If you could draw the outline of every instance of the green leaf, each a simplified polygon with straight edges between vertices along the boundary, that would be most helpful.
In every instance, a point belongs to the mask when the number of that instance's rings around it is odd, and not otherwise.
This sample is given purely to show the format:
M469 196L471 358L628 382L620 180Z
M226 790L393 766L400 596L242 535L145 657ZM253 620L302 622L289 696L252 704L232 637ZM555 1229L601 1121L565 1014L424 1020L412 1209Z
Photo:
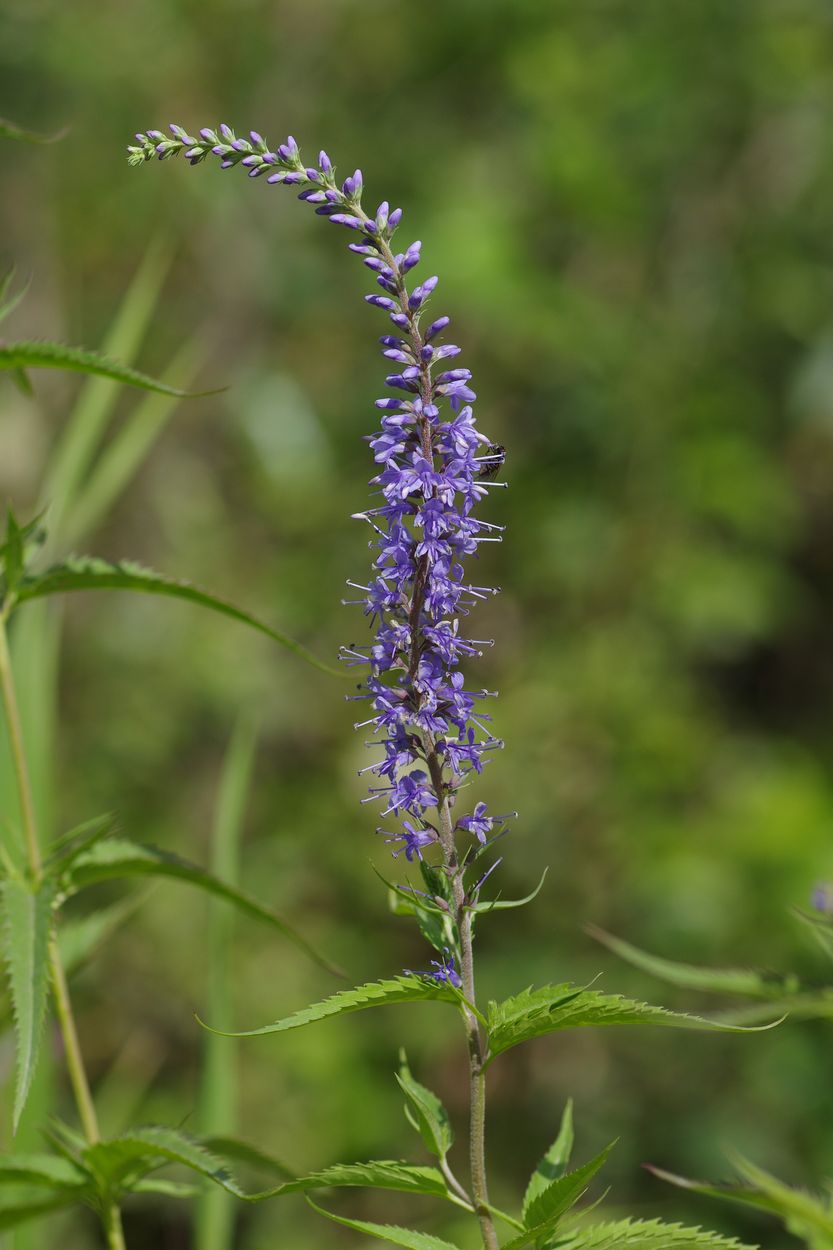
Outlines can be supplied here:
M37 1219L72 1205L82 1200L84 1190L79 1190L77 1194L73 1191L67 1190L50 1198L44 1198L42 1190L24 1187L16 1193L0 1193L0 1231L6 1231L30 1220Z
M581 1167L556 1179L537 1195L525 1210L524 1221L527 1227L524 1233L508 1242L502 1250L518 1250L542 1238L553 1230L563 1215L575 1205L586 1191L589 1182L604 1164L615 1142L610 1144L594 1158Z
M0 902L2 906L3 952L9 980L17 1043L16 1078L13 1123L15 1132L28 1096L37 1061L46 1009L49 976L48 965L48 950L52 919L52 888L47 881L36 891L19 878L7 878L0 886Z
M228 1171L223 1161L192 1138L178 1130L155 1126L149 1126L131 1130L115 1138L90 1145L84 1152L84 1161L96 1177L102 1191L112 1193L130 1189L149 1172L167 1164L178 1164L202 1176L241 1198L247 1197Z
M487 913L493 911L516 909L527 905L537 897L542 888L548 873L548 868L545 868L537 885L528 895L516 900L503 900L499 898L490 901L478 902L470 909L476 913Z
M444 1197L448 1196L447 1186L440 1172L433 1167L421 1166L399 1161L382 1160L363 1163L333 1165L283 1184L273 1193L284 1194L335 1187L367 1187Z
M24 578L18 589L18 601L22 602L51 595L88 590L122 590L154 594L180 599L212 610L247 625L285 647L317 668L331 675L343 677L343 673L319 660L303 646L239 608L186 582L165 577L133 562L124 561L115 564L93 557L71 557L39 574Z
M8 120L0 118L0 138L6 138L37 145L44 145L53 143L61 139L67 133L64 128L52 135L47 136L24 128Z
M46 1154L19 1153L0 1156L0 1186L22 1183L59 1189L75 1188L88 1184L89 1178L82 1169L63 1157Z
M428 1151L442 1160L446 1158L455 1138L448 1113L439 1098L431 1091L415 1080L411 1073L404 1050L400 1054L401 1066L396 1078L408 1101L405 1106L405 1114L411 1124L419 1133Z
M521 1042L567 1028L629 1024L647 1024L706 1031L746 1031L742 1026L721 1023L651 1005L617 995L610 995L565 983L546 986L534 991L528 989L498 1005L493 1002L489 1004L488 1026L490 1047L489 1062L502 1053Z
M457 1246L432 1235L391 1225L382 1225L339 1216L318 1206L309 1199L307 1199L310 1206L321 1215L339 1224L380 1240L404 1247L408 1250L460 1250Z
M156 876L180 880L224 900L252 918L268 924L301 949L328 972L338 971L278 914L238 888L228 885L198 866L187 861L172 852L122 839L111 838L83 850L67 867L63 880L68 893L74 893L85 887L115 878Z
M588 933L618 956L644 971L666 982L680 987L704 991L764 998L772 998L795 992L799 988L796 978L783 978L752 969L738 968L714 969L694 966L652 955L594 926L587 926Z
M55 839L50 848L50 852L45 862L45 869L53 875L66 867L83 852L103 839L112 835L118 827L118 820L115 813L106 813L83 823Z
M665 1223L659 1220L648 1221L624 1219L580 1228L567 1239L558 1241L559 1250L753 1250L735 1239L695 1227Z
M446 983L439 983L427 978L412 976L401 976L391 980L368 983L350 990L343 991L273 1023L254 1029L221 1034L227 1036L257 1036L295 1029L328 1017L363 1010L372 1007L433 1000L459 1004L462 1000L460 994Z
M141 389L182 398L194 398L219 393L215 390L202 392L185 392L130 367L108 358L94 351L45 341L22 341L11 343L0 343L0 371L36 368L48 368L80 373L105 378Z
M562 1117L558 1134L554 1142L538 1164L530 1179L524 1198L522 1211L524 1223L528 1223L527 1216L529 1208L538 1196L546 1190L551 1183L564 1175L571 1156L574 1142L573 1115L573 1099L568 1099Z
M230 1159L260 1170L266 1173L280 1177L282 1181L295 1181L298 1175L281 1161L253 1146L236 1138L223 1135L211 1135L200 1139L203 1147L225 1160Z
M791 1232L805 1240L815 1250L826 1250L833 1245L833 1217L826 1200L790 1187L742 1158L736 1157L734 1161L736 1168L746 1183L742 1186L729 1184L713 1184L684 1178L654 1167L648 1169L657 1177L680 1188L764 1210L779 1216Z

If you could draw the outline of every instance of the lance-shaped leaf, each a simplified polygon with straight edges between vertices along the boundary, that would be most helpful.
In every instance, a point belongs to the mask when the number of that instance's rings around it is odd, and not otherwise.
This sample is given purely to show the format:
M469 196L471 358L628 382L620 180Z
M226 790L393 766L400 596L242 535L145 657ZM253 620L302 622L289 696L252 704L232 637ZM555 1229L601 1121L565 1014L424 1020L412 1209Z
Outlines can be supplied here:
M791 1232L805 1240L812 1246L833 1246L833 1214L826 1200L788 1186L765 1171L738 1157L733 1163L746 1184L717 1184L688 1179L654 1167L648 1168L655 1176L676 1186L696 1193L727 1200L767 1211L780 1217Z
M603 1165L615 1143L610 1144L594 1158L581 1167L563 1175L553 1181L525 1208L524 1215L525 1231L507 1243L503 1250L520 1250L524 1247L539 1241L554 1230L562 1216L576 1204L585 1192L591 1179Z
M666 1223L659 1220L648 1221L623 1219L619 1221L598 1224L580 1228L568 1238L558 1241L559 1250L754 1250L735 1239L695 1227Z
M568 1099L563 1112L558 1134L552 1145L540 1161L530 1179L524 1198L522 1211L524 1223L528 1224L527 1214L532 1203L555 1181L564 1175L571 1157L574 1141L573 1114L573 1099Z
M16 1079L13 1118L15 1132L28 1096L37 1061L46 1009L49 974L49 960L48 951L52 920L52 886L46 880L37 890L21 879L7 878L0 886L0 904L2 908L2 936L3 954L8 976L16 1036Z
M115 564L93 557L72 557L38 574L24 578L18 587L17 600L21 602L56 594L94 590L122 590L152 594L175 598L209 609L246 625L285 647L317 668L331 675L343 677L343 673L319 660L302 645L234 605L186 582L165 577L133 562L124 561Z
M528 989L500 1004L489 1003L488 1027L490 1051L489 1061L521 1042L567 1028L632 1024L647 1024L706 1031L746 1031L743 1026L726 1024L683 1013L679 1013L617 995L610 995L564 983L534 990Z
M75 827L54 841L50 848L50 852L45 864L45 869L50 875L54 875L68 865L84 851L115 832L118 826L118 820L114 813L106 813Z
M9 343L0 343L0 371L9 370L15 371L33 368L48 368L102 377L141 389L182 398L193 398L217 393L217 391L195 392L186 392L91 350L43 341L21 341Z
M21 1153L0 1156L0 1186L23 1184L58 1189L76 1189L89 1184L90 1178L80 1166L61 1156L37 1153Z
M100 1189L107 1191L128 1191L150 1172L168 1164L183 1166L241 1198L247 1197L226 1167L223 1160L183 1132L160 1126L149 1126L131 1130L117 1137L88 1146L84 1152L84 1162L97 1179Z
M738 968L712 969L669 960L646 952L594 926L587 926L588 933L622 959L665 982L689 989L767 999L780 997L797 991L800 985L795 977L782 977L754 969Z
M149 876L170 878L183 881L228 902L252 918L269 924L329 972L338 973L337 969L311 946L304 937L279 915L239 888L228 885L203 869L169 851L123 839L110 838L83 850L69 865L61 879L69 895L85 887L110 879Z
M419 1133L428 1151L444 1161L455 1139L449 1116L440 1099L427 1088L415 1080L411 1073L404 1050L400 1052L401 1066L395 1078L406 1097L405 1114L410 1123Z
M445 982L439 983L429 978L410 976L401 976L390 980L368 983L350 990L342 991L328 998L265 1026L253 1029L222 1034L229 1036L256 1036L295 1029L328 1017L362 1010L373 1007L434 1000L458 1004L463 1001L459 992Z
M392 1225L381 1225L365 1221L349 1219L335 1214L324 1209L307 1199L311 1207L321 1215L337 1223L374 1238L412 1250L460 1250L457 1246L433 1235Z
M476 913L487 913L493 911L516 909L525 906L533 901L541 891L548 873L548 868L545 868L537 885L529 894L519 899L511 900L506 900L499 898L474 904L471 909Z
M287 1182L276 1189L254 1197L271 1196L336 1187L367 1187L444 1197L448 1196L447 1186L440 1172L432 1167L416 1165L401 1161L382 1161L335 1165Z

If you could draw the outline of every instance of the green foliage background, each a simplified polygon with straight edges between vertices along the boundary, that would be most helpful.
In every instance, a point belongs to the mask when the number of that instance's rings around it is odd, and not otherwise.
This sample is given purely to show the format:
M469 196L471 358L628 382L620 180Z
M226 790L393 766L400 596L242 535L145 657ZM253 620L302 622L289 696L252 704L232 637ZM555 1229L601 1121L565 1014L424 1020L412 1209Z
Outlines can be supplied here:
M361 164L368 187L406 208L406 233L419 238L480 390L482 426L508 448L509 492L493 495L491 515L511 528L482 564L506 593L480 613L476 634L499 640L479 671L503 695L494 712L507 748L484 778L482 797L522 814L500 871L506 893L524 893L552 866L536 905L481 924L480 986L497 996L536 980L591 980L683 1007L691 1001L650 984L581 934L591 921L677 958L823 971L788 911L833 871L833 246L833 12L825 0L250 0L6 1L0 19L0 115L67 137L51 148L3 147L0 256L33 281L7 332L98 346L150 239L167 234L174 264L138 366L157 375L195 329L204 348L200 386L228 391L183 405L94 543L106 558L132 557L233 598L327 657L365 628L356 611L338 606L345 578L365 572L365 534L345 518L365 502L381 320L359 300L367 287L341 238L281 190L205 167L127 168L123 150L133 131L166 124L254 126L276 143L290 130L310 155L324 145L346 173ZM116 807L128 832L206 863L220 762L240 707L256 707L262 726L240 878L344 963L355 983L426 964L425 948L406 924L388 915L370 860L386 864L356 771L366 761L339 684L223 620L155 599L86 596L67 604L56 830ZM787 1180L818 1186L830 1169L831 1027L817 1021L749 1038L611 1031L540 1040L492 1068L491 1145L497 1202L518 1194L572 1093L583 1159L621 1136L607 1169L613 1205L642 1215L689 1218L780 1246L776 1227L666 1189L638 1168L646 1159L687 1174L720 1175L729 1143ZM462 1040L439 1006L347 1018L299 1035L251 1040L239 1046L240 1133L300 1168L412 1151L394 1075L398 1043L459 1118L466 1099ZM76 982L75 997L108 1132L133 1118L190 1124L205 1040L192 1019L207 995L204 901L162 885ZM330 991L333 983L267 930L241 923L233 956L238 1026L259 1025ZM0 488L25 516L77 382L37 373L34 403L4 383L0 429ZM236 1245L324 1250L356 1241L289 1199L240 1213ZM188 1246L186 1208L146 1204L126 1215L130 1246ZM353 1196L342 1207L363 1218L412 1218L421 1199ZM60 1245L91 1247L76 1221Z

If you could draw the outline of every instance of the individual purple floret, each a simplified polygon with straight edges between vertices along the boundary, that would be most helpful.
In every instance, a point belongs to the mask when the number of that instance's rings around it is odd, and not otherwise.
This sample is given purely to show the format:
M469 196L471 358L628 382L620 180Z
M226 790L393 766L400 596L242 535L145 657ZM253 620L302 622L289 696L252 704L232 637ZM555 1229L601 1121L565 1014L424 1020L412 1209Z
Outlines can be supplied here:
M467 688L460 665L492 642L467 638L463 625L471 609L497 591L472 582L464 559L477 556L481 543L501 541L502 528L475 516L478 504L498 482L491 481L503 455L475 425L471 371L455 363L461 348L440 341L451 319L427 313L440 279L431 275L409 290L404 277L422 261L419 240L395 252L393 239L403 213L384 202L370 215L362 208L363 177L358 169L339 184L330 158L321 151L316 168L305 166L292 136L272 152L257 131L239 139L227 124L192 136L179 126L138 136L128 152L132 164L184 154L193 165L216 155L224 168L240 165L252 178L267 174L266 183L297 186L299 198L352 235L349 247L375 276L380 292L367 293L365 300L387 315L396 332L381 335L382 355L391 370L385 379L389 393L376 401L380 427L368 440L378 470L371 481L378 501L355 516L370 527L375 555L368 584L348 583L362 591L361 603L375 630L375 642L341 649L345 663L367 668L358 696L369 700L369 715L355 727L371 729L380 758L363 771L375 772L384 784L372 787L367 801L382 802L382 815L401 821L401 829L388 832L386 840L411 860L439 842L459 907L463 905L461 869L472 849L502 832L504 817L490 817L481 801L469 815L452 816L461 786L480 773L491 751L502 746L489 727L490 718L481 708L490 691ZM436 827L425 816L434 811Z

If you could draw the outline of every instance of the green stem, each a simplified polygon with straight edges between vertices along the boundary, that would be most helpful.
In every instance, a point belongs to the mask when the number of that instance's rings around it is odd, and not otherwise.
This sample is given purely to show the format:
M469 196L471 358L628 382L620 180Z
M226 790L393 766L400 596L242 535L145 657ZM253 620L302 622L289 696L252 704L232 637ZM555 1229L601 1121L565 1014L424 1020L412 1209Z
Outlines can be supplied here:
M43 874L43 861L38 837L32 789L26 757L6 628L10 605L5 605L0 613L0 688L19 798L29 870L35 887L40 884ZM66 977L54 932L50 938L48 954L51 980L56 1013L63 1039L67 1068L84 1134L89 1144L95 1144L100 1138L98 1123L71 1005ZM120 1211L116 1203L108 1202L103 1209L102 1218L110 1250L125 1250Z

